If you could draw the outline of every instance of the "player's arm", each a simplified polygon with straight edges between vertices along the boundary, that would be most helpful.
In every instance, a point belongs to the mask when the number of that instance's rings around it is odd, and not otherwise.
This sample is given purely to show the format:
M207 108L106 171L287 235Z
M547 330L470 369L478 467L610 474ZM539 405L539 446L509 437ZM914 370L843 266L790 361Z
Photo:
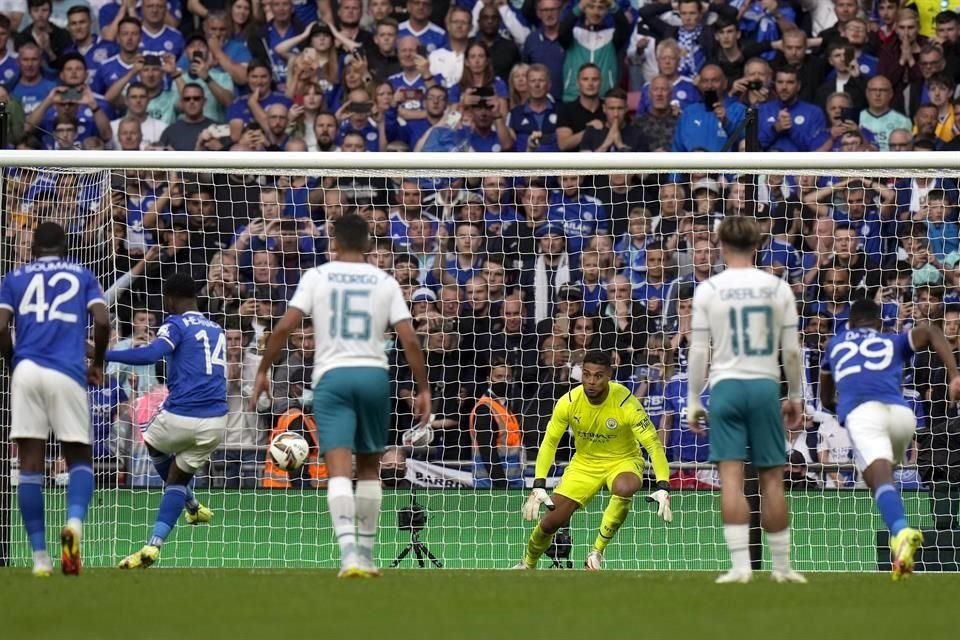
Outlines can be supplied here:
M12 357L13 353L13 349L12 334L10 328L10 324L12 317L12 312L8 307L0 307L0 356L9 361Z
M639 421L633 427L634 436L643 449L648 453L657 483L658 488L668 488L670 471L664 447L654 425L643 409L637 406Z
M552 511L555 507L546 490L546 476L554 462L560 439L569 427L569 416L570 394L568 393L559 399L555 406L543 440L538 451L535 468L535 477L532 490L522 509L522 513L525 520L534 520L539 516L540 504L544 505Z
M797 426L802 418L802 409L804 374L798 327L799 318L796 307L796 299L792 291L787 283L781 282L780 286L783 315L781 335L781 354L784 372L788 385L788 400L784 405L784 420L788 428Z
M95 385L102 384L105 356L110 336L110 320L106 305L101 299L90 303L89 312L93 319L93 347L92 360L88 372L88 382Z
M402 347L408 364L411 370L416 386L416 394L414 408L416 424L423 424L429 420L432 401L423 352L420 345L418 337L413 327L410 317L398 322L394 326L398 339Z
M302 310L292 305L292 301L284 315L272 331L267 341L256 375L252 394L248 402L249 411L256 411L257 401L264 392L269 393L269 371L278 358L281 351L286 345L290 333L303 322L304 314Z
M116 362L131 365L143 365L152 364L172 353L176 344L167 336L161 335L146 346L119 350L114 349L105 351L104 357L105 361Z
M699 425L701 419L706 416L700 400L707 379L709 355L709 344L710 338L708 308L710 293L707 286L701 285L696 288L694 295L688 353L688 391L687 396L688 418L687 422L693 430L695 425Z
M931 346L947 370L950 389L950 397L955 400L960 394L960 379L958 375L957 364L951 347L945 338L941 330L935 326L927 324L914 327L909 334L910 346L915 352Z
M823 407L832 413L836 413L837 407L837 400L835 382L831 371L824 370L822 366L819 377L819 384L820 400Z

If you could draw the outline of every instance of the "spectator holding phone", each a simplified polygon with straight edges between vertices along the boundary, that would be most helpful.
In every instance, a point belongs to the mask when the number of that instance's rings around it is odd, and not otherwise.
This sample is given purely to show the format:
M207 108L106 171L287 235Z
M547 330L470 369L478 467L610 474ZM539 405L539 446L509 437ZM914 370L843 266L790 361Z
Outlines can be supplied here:
M342 144L344 136L348 133L359 133L363 138L367 150L373 152L380 150L380 138L378 124L371 116L373 105L369 93L364 89L355 89L349 93L347 100L337 112L337 118L340 123L337 140L338 144Z
M851 106L859 110L866 106L866 79L860 70L855 50L852 45L843 40L832 42L827 48L827 59L832 69L818 88L815 95L815 103L825 108L827 97L837 92L846 93L850 98ZM854 123L858 122L858 118L853 118Z
M182 73L176 77L174 84L174 92L179 100L183 88L189 83L197 84L205 91L204 115L210 119L219 122L224 121L226 110L234 100L234 84L229 74L221 68L216 67L205 37L199 33L195 33L187 39L183 60L179 66Z
M554 152L559 151L556 132L557 126L556 110L550 96L551 86L549 69L543 64L533 64L527 69L526 76L528 97L526 101L509 112L506 124L516 140L515 150L523 152Z
M89 137L98 137L106 143L113 139L108 112L109 106L103 98L96 96L86 84L87 74L86 63L82 55L77 52L63 55L60 82L26 118L23 131L28 134L38 129L42 132L54 131L55 124L62 116L75 121L77 128L77 142L81 143ZM53 148L49 134L44 134L44 139L49 148Z
M470 131L469 140L472 150L480 152L487 152L512 151L514 144L514 138L512 133L505 123L503 103L499 101L482 90L478 89L474 93L475 103L469 108L468 127Z
M726 150L736 150L735 146L743 136L742 124L746 113L745 107L737 100L727 94L727 79L720 67L714 64L708 64L702 68L699 78L699 88L703 97L703 102L689 105L683 110L675 130L672 151L687 151L704 150L714 152Z
M489 51L483 43L475 42L468 47L462 76L460 82L450 87L449 94L449 101L453 104L462 104L466 108L473 106L481 98L491 97L486 90L491 88L498 103L502 103L501 110L505 111L508 105L508 87L505 81L495 74L493 65L491 64ZM482 89L483 94L478 93Z

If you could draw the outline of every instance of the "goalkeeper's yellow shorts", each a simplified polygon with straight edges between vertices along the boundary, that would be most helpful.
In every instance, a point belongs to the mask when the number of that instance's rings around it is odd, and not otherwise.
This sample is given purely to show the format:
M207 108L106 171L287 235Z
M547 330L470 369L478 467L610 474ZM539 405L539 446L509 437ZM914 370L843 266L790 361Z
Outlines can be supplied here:
M643 475L644 461L641 457L617 460L608 463L588 462L579 461L576 456L568 466L554 492L575 501L582 506L586 506L595 495L603 488L611 489L616 477L623 473L633 474L642 479Z

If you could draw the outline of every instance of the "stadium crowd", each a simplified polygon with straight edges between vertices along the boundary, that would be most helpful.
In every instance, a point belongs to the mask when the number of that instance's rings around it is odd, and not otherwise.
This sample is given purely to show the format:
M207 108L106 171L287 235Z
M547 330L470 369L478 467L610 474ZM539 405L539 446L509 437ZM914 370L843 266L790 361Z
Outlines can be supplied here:
M801 304L810 393L804 431L787 435L796 486L853 486L851 473L807 471L809 462L849 463L850 441L815 399L819 352L828 337L843 327L850 298L867 294L882 302L889 328L927 321L941 322L948 339L960 349L960 188L953 178L812 177L661 174L453 180L287 177L121 171L99 186L81 174L50 175L26 169L7 173L9 235L21 261L28 257L31 221L53 216L66 223L120 308L118 340L134 346L149 341L159 323L158 285L172 270L187 269L202 283L205 309L228 328L232 412L230 434L208 477L221 484L287 486L292 480L272 472L261 451L272 429L308 429L312 336L310 326L295 335L276 376L272 407L262 402L259 416L244 409L258 349L305 269L330 259L326 225L347 210L366 216L375 239L369 259L396 276L408 296L428 354L436 404L432 458L470 462L477 485L521 482L522 462L536 447L554 399L575 384L584 350L598 346L615 354L618 379L632 386L661 430L673 462L705 462L706 446L685 426L685 356L692 289L720 267L713 230L724 215L755 215L768 235L759 263L790 282ZM91 0L1 0L0 13L0 99L8 105L10 142L18 148L235 151L715 152L742 148L748 107L757 109L760 147L767 152L960 149L960 111L954 113L960 67L960 21L953 0L755 0L579 0L297 0ZM119 367L94 404L102 430L100 456L121 456L112 422L118 417L142 426L163 399L162 370ZM950 416L941 364L921 353L907 389L926 425L945 424ZM397 443L409 423L410 375L395 357ZM676 485L713 486L709 471L677 470ZM951 449L921 436L920 456ZM400 448L390 463L403 467Z

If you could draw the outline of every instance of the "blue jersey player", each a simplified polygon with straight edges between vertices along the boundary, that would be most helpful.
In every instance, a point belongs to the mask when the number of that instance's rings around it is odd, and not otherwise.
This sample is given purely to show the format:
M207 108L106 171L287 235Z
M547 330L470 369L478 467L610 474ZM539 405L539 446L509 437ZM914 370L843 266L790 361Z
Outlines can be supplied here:
M228 410L226 392L226 339L222 328L197 311L196 286L192 276L176 272L165 280L163 292L164 305L168 317L157 333L157 338L146 347L107 351L106 360L139 366L167 358L167 383L169 394L163 406L146 430L144 440L153 462L165 486L151 537L142 549L124 558L119 565L122 569L147 568L157 561L161 547L186 507L188 523L209 522L213 512L197 503L189 488L194 475L223 440Z
M67 496L67 522L61 533L61 569L65 575L78 575L81 568L80 543L82 527L94 489L87 384L100 385L103 381L103 360L110 333L109 316L100 286L90 271L66 258L66 236L62 227L52 222L43 222L35 229L32 249L33 261L10 272L0 286L0 353L12 363L11 398L12 422L11 436L18 446L20 469L18 492L19 507L33 552L33 575L50 576L53 567L45 547L44 502L44 449L51 430L59 441L69 469ZM87 365L85 355L88 330L88 315L93 317L93 360ZM10 328L11 318L15 324L17 344L14 349Z
M921 325L901 334L882 332L882 320L879 306L870 299L858 299L851 307L846 330L833 337L826 347L821 367L820 390L822 403L828 410L835 411L847 430L854 448L856 462L873 494L879 511L890 532L893 557L893 580L901 580L912 572L915 553L923 541L922 532L908 526L901 498L893 483L893 466L902 461L915 433L916 417L901 390L904 371L915 351L931 346L946 366L950 380L951 398L960 397L960 380L952 350L939 329L930 325Z

